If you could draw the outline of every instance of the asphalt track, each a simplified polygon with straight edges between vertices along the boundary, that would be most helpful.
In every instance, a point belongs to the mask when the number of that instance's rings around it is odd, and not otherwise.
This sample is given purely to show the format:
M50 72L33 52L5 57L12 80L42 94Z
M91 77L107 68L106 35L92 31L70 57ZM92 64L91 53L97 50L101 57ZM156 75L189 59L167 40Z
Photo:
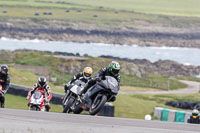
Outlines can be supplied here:
M154 121L137 120L133 119L117 118L103 117L95 116L81 115L65 114L61 113L41 112L37 112L24 110L6 109L0 109L0 133L105 133L161 133L195 133L200 132L200 125L182 123Z

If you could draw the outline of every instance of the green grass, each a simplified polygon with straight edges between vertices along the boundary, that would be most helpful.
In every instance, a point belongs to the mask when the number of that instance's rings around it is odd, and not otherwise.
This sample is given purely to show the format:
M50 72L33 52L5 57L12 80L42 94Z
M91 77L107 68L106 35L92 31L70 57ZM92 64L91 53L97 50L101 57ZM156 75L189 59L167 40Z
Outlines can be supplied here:
M11 79L11 83L24 86L29 87L31 88L34 84L38 82L38 80L39 76L36 75L31 72L23 70L19 70L11 66L9 66L9 72ZM64 93L64 89L60 89L58 88L53 84L48 82L48 84L51 88L51 91L54 92Z
M61 60L56 59L55 57L51 56L51 54L47 54L42 52L27 52L23 53L23 52L21 53L16 53L15 55L16 57L14 61L17 64L25 65L40 66L51 66L53 68L57 68L55 67L61 64Z
M26 8L8 7L4 7L0 9L0 12L4 10L5 10L9 11L5 14L0 14L1 17L5 19L12 18L20 18L24 19L25 18L29 18L36 19L36 18L41 20L46 19L59 19L71 22L85 22L101 24L106 24L112 26L114 25L112 24L126 25L127 27L127 23L132 23L133 20L141 19L148 20L152 19L153 21L158 19L154 17L149 17L145 15L139 15L135 13L127 12L123 11L117 14L114 13L114 11L106 10L107 11L95 10L90 10L86 9L81 12L82 13L77 12L77 9L71 9L70 13L66 13L65 10L66 9L40 9ZM43 15L44 12L51 12L54 14L50 15ZM39 12L39 16L35 16L34 14ZM93 15L98 15L98 17L94 18ZM42 24L42 22L38 22L38 24ZM28 23L32 24L31 22Z
M154 107L160 107L177 110L182 110L184 109L179 109L168 106L165 105L165 102L168 101L199 101L200 99L200 94L194 95L195 94L187 95L175 95L169 94L171 95L119 95L118 94L117 99L113 104L115 107L115 116L117 117L143 119L146 114L149 114L153 116Z
M200 78L196 78L186 77L178 77L179 80L186 80L191 81L200 82Z
M14 68L10 66L9 71L9 72L11 79L11 83L16 84L23 85L28 87L32 87L34 84L35 83L37 82L39 76L37 76L31 72L23 70L19 70Z
M189 101L193 102L196 101L200 101L200 94L198 93L194 94L185 94L177 95L173 94L157 95L135 95L133 96L141 99L152 101L156 101L155 102L164 104L167 101Z
M18 109L28 110L27 102L28 104L28 102L25 98L25 97L18 96L7 94L5 96L6 101L5 102L5 108ZM49 111L54 112L62 112L62 106L58 105L51 104L51 110Z
M199 10L200 1L198 0L183 0L185 1L179 0L167 0L169 1L163 0L140 0L142 1L134 0L108 0L110 1L104 0L100 0L102 1L96 0L65 0L64 3L57 3L61 1L59 0L49 0L37 1L33 0L27 1L16 1L18 0L9 1L1 0L0 5L3 6L24 6L24 7L28 6L40 8L75 8L92 9L99 8L97 7L102 6L107 9L118 10L133 11L145 13L160 14L170 15L189 16L200 16L200 8Z
M42 1L29 0L23 1L14 0L12 1L0 0L0 12L4 10L9 11L5 14L0 14L1 20L5 21L10 18L28 18L37 19L41 20L36 23L38 24L42 24L42 20L52 19L56 19L63 20L68 22L80 22L101 24L105 24L111 27L115 27L115 25L126 26L132 26L134 27L138 25L143 25L140 20L144 21L149 24L153 22L156 23L160 23L174 25L184 26L199 25L199 19L193 17L200 17L200 9L198 5L200 5L200 0L183 0L185 1L177 0L172 0L168 1L164 0L144 0L140 1L136 0L100 0L102 1L96 0L65 0L64 3L57 3L61 0L55 1L50 0ZM167 17L164 15L183 16L194 16L189 18L185 17L184 18L178 17ZM52 12L54 15L43 15L43 12ZM81 9L83 11L81 13L77 12L77 9ZM65 12L66 9L70 9L70 13ZM36 12L40 14L38 17L34 15ZM31 21L23 25L33 24ZM98 15L97 19L93 17L94 14ZM113 13L117 10L120 13ZM104 8L98 8L102 6ZM19 22L15 22L16 25Z
M131 95L118 95L117 98L116 102L113 103L113 104L115 107L115 115L116 117L131 118L143 119L146 114L151 114L152 116L153 108L156 106L163 106L162 104L158 104L152 101L144 100L132 97Z
M86 5L95 6L103 6L109 8L117 9L120 10L124 10L140 12L147 13L158 14L173 15L177 15L196 16L200 16L200 8L199 10L200 1L198 0L183 0L185 1L179 0L140 0L142 1L134 0L108 0L110 1L104 0L100 0L102 1L96 0L83 0L85 1L79 0L75 0L77 1L71 0L66 0L66 2L70 2L70 3Z
M176 80L170 80L170 77L169 76L165 76L153 74L149 74L145 77L147 78L140 78L136 76L130 75L126 75L122 73L121 74L121 85L130 86L142 87L149 88L156 88L164 90L167 90L169 88L171 90L177 89L179 88L183 88L187 87L187 85L183 83Z
M149 74L147 77L152 80L152 86L154 86L160 88L164 88L169 85L169 89L172 90L179 88L183 88L187 87L187 85L181 82L180 82L174 78L174 80L172 77L168 76L164 76L156 74L152 75L154 74Z

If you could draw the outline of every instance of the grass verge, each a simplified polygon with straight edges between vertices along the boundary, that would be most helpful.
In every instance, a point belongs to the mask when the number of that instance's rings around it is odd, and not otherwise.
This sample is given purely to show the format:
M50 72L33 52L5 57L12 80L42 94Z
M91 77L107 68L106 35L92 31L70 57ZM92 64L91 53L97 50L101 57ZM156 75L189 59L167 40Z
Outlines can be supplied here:
M117 98L116 102L112 103L115 107L115 116L117 117L121 117L139 119L144 119L145 114L149 114L153 116L154 107L156 107L156 106L170 109L179 110L184 110L182 109L175 108L168 106L165 105L166 101L200 101L200 94L191 94L179 95L175 95L169 94L171 95L118 95ZM185 111L187 111L186 109Z
M5 96L6 101L5 102L5 108L18 109L28 110L27 102L28 104L28 102L25 98L25 97L18 96L7 94ZM62 112L62 106L60 105L51 104L51 110L49 111L54 112Z

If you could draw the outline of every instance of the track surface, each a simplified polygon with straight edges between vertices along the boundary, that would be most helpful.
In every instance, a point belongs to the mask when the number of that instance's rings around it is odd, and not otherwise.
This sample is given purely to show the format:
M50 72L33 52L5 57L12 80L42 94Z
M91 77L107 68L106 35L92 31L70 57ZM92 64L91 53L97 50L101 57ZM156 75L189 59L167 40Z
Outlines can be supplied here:
M62 132L66 133L70 132L77 133L103 133L103 132L107 133L111 132L112 133L195 133L200 132L200 125L180 123L172 123L156 121L149 121L129 119L118 118L102 117L82 115L76 115L59 113L43 112L38 112L22 110L8 109L0 109L0 133L33 133L37 132L38 133L60 133Z

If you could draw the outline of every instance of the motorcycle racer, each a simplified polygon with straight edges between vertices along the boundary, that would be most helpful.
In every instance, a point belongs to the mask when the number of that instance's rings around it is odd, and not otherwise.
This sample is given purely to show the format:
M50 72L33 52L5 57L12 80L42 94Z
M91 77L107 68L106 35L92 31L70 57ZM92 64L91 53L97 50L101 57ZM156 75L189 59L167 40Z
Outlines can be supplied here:
M95 79L90 80L84 88L80 94L81 95L87 92L87 90L91 87L96 84L96 82L101 80L105 78L105 76L111 76L115 78L118 82L119 85L120 81L120 77L119 73L120 69L120 64L118 62L114 61L112 61L109 65L108 67L105 67L101 69L96 73L95 74ZM83 98L83 100L87 101L89 95L85 95ZM115 101L116 99L116 97L112 97L114 98L110 100L112 101Z
M66 85L64 86L65 92L68 90L70 85L77 80L80 80L86 83L92 79L91 74L92 76L93 71L91 67L86 67L82 70L84 71L77 74L71 79L70 79Z
M49 85L47 85L46 80L47 79L43 76L41 76L40 78L39 76L38 82L39 83L37 83L32 87L28 93L26 100L27 98L27 100L30 99L30 98L35 91L37 90L41 92L45 100L44 102L46 111L49 112L50 108L50 104L49 103L52 98L52 96L51 89Z
M4 108L5 100L5 95L9 88L10 81L10 77L8 73L8 66L4 64L5 65L1 65L0 68L0 88L1 86L0 96L1 108Z

